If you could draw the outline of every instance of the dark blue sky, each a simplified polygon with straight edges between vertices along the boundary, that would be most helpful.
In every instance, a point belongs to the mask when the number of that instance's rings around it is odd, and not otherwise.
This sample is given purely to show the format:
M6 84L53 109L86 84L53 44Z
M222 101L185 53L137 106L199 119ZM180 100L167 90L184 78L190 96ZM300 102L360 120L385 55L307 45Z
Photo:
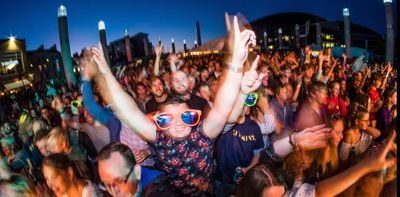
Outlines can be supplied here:
M275 13L296 11L310 13L329 20L342 20L342 8L348 6L350 10L350 21L370 28L381 34L385 34L385 25L386 25L383 0L269 0L204 0L200 1L156 0L137 1L131 0L110 0L106 1L98 0L0 0L0 38L6 38L11 33L19 38L26 38L28 50L35 49L42 44L47 48L54 44L59 48L59 39L57 19L57 7L62 4L66 6L68 14L70 44L72 53L80 51L84 46L98 44L97 22L101 19L106 22L107 42L112 41L123 36L126 28L131 36L140 31L148 33L150 41L154 44L160 35L166 47L170 47L171 37L175 40L177 50L181 50L183 38L188 43L188 47L192 47L195 39L195 21L199 19L203 43L225 34L224 11L233 14L239 12L245 15L249 21ZM393 0L393 9L396 20L397 10L397 1Z

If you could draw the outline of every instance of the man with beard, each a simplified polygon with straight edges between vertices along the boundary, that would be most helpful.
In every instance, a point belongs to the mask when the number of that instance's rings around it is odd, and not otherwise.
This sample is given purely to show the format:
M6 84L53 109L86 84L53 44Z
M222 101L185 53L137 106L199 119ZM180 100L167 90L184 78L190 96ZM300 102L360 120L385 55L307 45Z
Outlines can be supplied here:
M172 89L173 93L180 97L184 100L186 100L190 108L195 109L201 110L202 112L202 117L205 117L210 109L208 102L204 99L194 94L189 93L188 90L189 80L187 75L183 72L179 70L172 74Z
M150 79L151 89L150 89L153 96L146 104L146 114L157 111L158 107L158 105L166 100L168 96L165 90L163 81L158 77L156 76L157 77L153 77Z

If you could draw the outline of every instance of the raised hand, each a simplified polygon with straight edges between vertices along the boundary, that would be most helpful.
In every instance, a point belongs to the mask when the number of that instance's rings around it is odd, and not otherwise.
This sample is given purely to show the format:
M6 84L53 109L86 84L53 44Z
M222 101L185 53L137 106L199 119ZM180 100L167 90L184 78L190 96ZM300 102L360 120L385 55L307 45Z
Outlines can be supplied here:
M178 55L174 53L170 53L167 59L170 64L176 64L179 60L179 59Z
M237 16L233 16L233 24L230 23L229 19L227 14L225 12L226 28L227 26L228 36L228 40L227 44L228 48L228 52L231 56L232 54L231 63L231 67L238 68L242 68L248 54L248 49L250 45L256 46L256 37L254 32L250 30L245 29L247 30L240 31Z
M249 71L245 72L241 82L241 89L243 93L247 94L254 91L258 89L261 84L263 77L265 76L264 73L258 74L257 69L258 63L260 58L259 54L253 62L251 67Z
M59 112L63 110L64 106L64 105L59 96L55 96L52 102L51 103L52 108L58 111Z
M396 138L396 134L394 131L387 140L385 144L379 151L377 154L371 155L361 161L362 162L366 162L363 164L368 167L371 172L374 172L379 171L383 169L392 167L393 166L397 163L397 146L395 143ZM393 157L389 158L387 158L387 157L389 153L393 154Z
M294 138L302 150L312 150L322 148L326 146L327 146L327 142L328 140L331 136L332 129L331 128L327 128L323 123L322 125L318 125L310 128L307 128L295 134Z
M389 73L393 70L393 66L392 66L391 62L388 62L387 67L387 73Z
M102 46L103 45L99 44L99 48L93 47L92 46L91 50L93 54L93 60L97 63L99 71L103 74L110 73L111 73L111 71L108 64L106 60L103 51Z
M164 49L162 43L161 44L156 46L154 50L154 51L156 55L157 56L161 56L162 53Z
M98 74L99 74L98 66L95 63L93 58L92 57L90 58L84 58L80 59L79 64L79 65L82 69L80 73L81 73L81 75L82 79L91 80Z

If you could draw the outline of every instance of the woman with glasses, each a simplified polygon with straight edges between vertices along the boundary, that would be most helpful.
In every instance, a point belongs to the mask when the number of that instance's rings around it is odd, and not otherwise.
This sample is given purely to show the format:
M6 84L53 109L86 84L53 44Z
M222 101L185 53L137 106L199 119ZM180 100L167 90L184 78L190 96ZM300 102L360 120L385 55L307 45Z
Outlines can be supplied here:
M379 137L380 131L376 129L368 126L370 125L369 113L367 109L360 105L358 105L355 112L356 116L350 116L351 120L349 120L350 125L347 125L347 129L344 135L344 139L340 146L340 153L339 155L341 160L346 161L351 153L352 152L355 156L360 154L366 151L371 144L373 139ZM356 158L351 157L352 160Z
M387 139L387 143L376 152L362 159L361 161L347 169L326 179L321 180L317 182L308 182L303 179L308 175L304 173L308 168L307 163L304 159L304 155L300 154L302 152L296 151L286 159L285 163L287 171L270 170L269 167L262 165L256 166L249 171L237 187L234 194L235 197L244 197L248 196L257 197L267 197L271 196L282 197L298 197L305 196L309 197L322 196L336 196L340 194L345 190L358 181L364 176L369 173L378 172L383 169L393 167L396 162L396 158L388 158L387 156L397 151L395 144L395 133L391 133L393 134Z
M97 186L91 182L88 176L88 170L86 166L82 163L78 161L74 161L70 159L67 155L63 154L55 153L50 155L43 160L42 169L46 182L48 186L54 193L58 197L74 197L78 196L85 197L93 197L102 196Z

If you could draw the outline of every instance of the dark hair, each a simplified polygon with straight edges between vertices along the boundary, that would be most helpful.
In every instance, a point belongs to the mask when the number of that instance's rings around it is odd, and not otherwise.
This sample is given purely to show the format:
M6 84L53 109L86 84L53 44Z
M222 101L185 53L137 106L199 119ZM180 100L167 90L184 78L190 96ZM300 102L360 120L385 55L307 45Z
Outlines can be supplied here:
M167 105L174 104L187 104L185 105L189 106L185 100L184 100L180 97L176 95L170 95L163 103L159 104L158 109L160 110Z
M368 112L367 108L366 108L360 104L356 102L354 102L350 105L349 109L346 120L347 120L347 127L350 128L355 126L355 120L358 119L362 118L363 115L368 114Z
M67 156L67 155L60 153L54 153L56 154L51 154L45 158L44 159L42 165L42 170L44 165L52 168L57 171L66 173L69 167L70 168L71 167L73 171L76 178L79 179L86 179L90 180L92 176L89 170L82 160L74 160Z
M165 83L163 79L161 77L157 76L153 76L151 77L150 78L149 83L150 85L155 81L158 79L159 81L160 79L160 81L163 85L165 88Z
M50 132L50 130L45 128L44 129L40 129L34 134L33 141L34 145L37 142L47 138Z
M274 94L277 95L280 93L281 89L285 88L286 86L280 82L277 82L277 85L275 85L274 90Z
M385 90L387 91L385 91L383 97L384 95L384 105L387 106L388 106L389 102L389 98L395 93L397 92L397 89L392 87L389 88Z
M355 102L367 109L368 109L368 105L369 97L367 94L361 93L359 94L357 94L353 101L354 102Z
M259 196L261 197L264 189L273 186L277 186L284 185L279 182L278 182L273 173L264 165L258 165L250 170L245 176L244 178L237 187L235 191L236 195L236 197L245 197L250 196L254 197Z
M373 80L371 81L379 81L377 80L382 81L383 80L383 76L381 74L377 73L376 72L373 76Z
M134 156L131 150L128 146L118 142L113 142L115 143L111 143L101 149L98 154L96 158L98 162L99 161L109 159L112 153L116 152L120 153L125 160L126 161L126 165L131 166L129 165L133 166L136 165L136 160L135 162Z

